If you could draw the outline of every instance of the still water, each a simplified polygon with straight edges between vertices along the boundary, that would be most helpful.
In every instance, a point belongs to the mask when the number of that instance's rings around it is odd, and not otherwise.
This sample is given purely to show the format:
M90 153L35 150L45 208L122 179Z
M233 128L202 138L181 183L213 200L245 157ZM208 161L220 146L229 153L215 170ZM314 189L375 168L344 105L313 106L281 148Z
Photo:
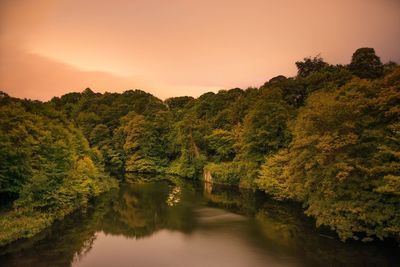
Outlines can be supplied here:
M400 248L394 243L374 243L366 244L354 242L342 243L331 233L314 227L314 222L303 215L300 208L293 204L284 204L275 202L258 193L190 183L175 179L161 180L122 185L119 189L99 197L91 206L64 219L31 240L20 241L0 249L0 266L71 266L82 267L123 266L210 267L242 267L337 266L400 266Z

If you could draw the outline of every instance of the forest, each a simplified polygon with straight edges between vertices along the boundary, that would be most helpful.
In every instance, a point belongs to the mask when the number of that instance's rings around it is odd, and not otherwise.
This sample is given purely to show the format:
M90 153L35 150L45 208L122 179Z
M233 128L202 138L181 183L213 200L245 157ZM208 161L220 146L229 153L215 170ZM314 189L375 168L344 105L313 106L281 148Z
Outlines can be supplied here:
M31 237L78 208L83 207L94 197L129 180L128 173L174 175L190 179L262 191L275 200L301 202L305 214L315 219L316 225L328 227L344 241L352 239L366 241L400 237L400 68L394 61L383 64L373 48L359 48L354 52L348 65L331 65L319 56L305 58L295 63L298 71L295 77L276 76L258 88L234 89L206 93L197 98L186 96L169 98L164 101L142 90L129 90L122 93L96 93L88 88L81 93L69 93L46 102L14 98L1 91L0 100L0 246L21 238Z

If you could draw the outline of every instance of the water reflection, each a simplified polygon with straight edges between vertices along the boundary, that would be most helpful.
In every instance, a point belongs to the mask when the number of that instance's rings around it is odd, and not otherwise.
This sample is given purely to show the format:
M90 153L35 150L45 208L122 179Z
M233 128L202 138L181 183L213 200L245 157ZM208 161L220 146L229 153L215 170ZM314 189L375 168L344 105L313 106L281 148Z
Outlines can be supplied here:
M168 206L174 206L180 202L181 198L181 194L182 192L180 187L179 186L175 186L168 196L167 201Z
M121 187L119 191L111 192L101 197L87 210L78 212L55 225L33 239L16 243L0 249L0 266L7 266L231 266L399 266L399 248L392 244L382 243L371 244L349 243L343 244L335 238L329 238L330 233L315 229L313 221L305 217L297 205L277 203L267 199L261 194L243 190L236 190L208 185L203 187L174 178L167 181L159 178L156 182L143 181Z
M196 225L193 208L195 204L195 190L189 185L183 190L178 191L179 186L175 186L165 181L156 183L141 183L123 187L117 200L113 202L109 210L102 220L102 229L106 234L119 235L123 235L126 237L139 238L147 236L161 229L178 230L187 233L192 231ZM179 201L181 197L185 200Z

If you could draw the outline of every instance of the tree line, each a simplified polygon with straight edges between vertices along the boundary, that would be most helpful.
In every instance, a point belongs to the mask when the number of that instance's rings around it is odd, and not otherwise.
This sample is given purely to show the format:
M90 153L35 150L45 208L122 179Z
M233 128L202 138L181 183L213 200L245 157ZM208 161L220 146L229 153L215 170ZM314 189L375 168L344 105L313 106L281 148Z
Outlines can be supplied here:
M292 200L302 202L305 213L315 218L318 225L327 225L343 239L360 239L367 241L375 238L398 237L400 232L400 68L393 62L383 64L372 48L360 48L353 55L349 65L330 65L319 56L306 58L296 63L299 73L294 77L276 76L258 88L222 90L217 93L206 93L195 99L187 96L170 98L163 101L140 90L130 90L123 93L94 93L90 88L80 93L70 93L45 103L15 99L2 93L0 112L1 143L0 150L0 195L3 206L19 210L22 206L34 211L65 210L62 205L73 202L78 206L97 193L111 187L109 175L123 181L127 172L172 174L193 179L201 179L206 172L214 183L228 184L251 189L261 189L277 200Z

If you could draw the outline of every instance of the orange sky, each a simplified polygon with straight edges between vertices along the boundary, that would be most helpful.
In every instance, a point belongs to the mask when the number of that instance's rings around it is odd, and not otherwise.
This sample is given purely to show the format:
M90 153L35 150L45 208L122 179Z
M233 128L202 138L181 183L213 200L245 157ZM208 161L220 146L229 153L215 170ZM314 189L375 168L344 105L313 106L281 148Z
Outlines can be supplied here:
M0 0L0 89L13 96L45 100L73 91L81 91L87 87L100 92L108 91L119 92L129 89L142 89L161 98L184 95L198 96L204 92L239 87L259 86L271 77L281 74L289 76L296 74L294 62L308 56L320 54L329 63L349 63L352 53L359 47L374 47L383 61L393 60L400 63L400 0L275 0L92 0Z

